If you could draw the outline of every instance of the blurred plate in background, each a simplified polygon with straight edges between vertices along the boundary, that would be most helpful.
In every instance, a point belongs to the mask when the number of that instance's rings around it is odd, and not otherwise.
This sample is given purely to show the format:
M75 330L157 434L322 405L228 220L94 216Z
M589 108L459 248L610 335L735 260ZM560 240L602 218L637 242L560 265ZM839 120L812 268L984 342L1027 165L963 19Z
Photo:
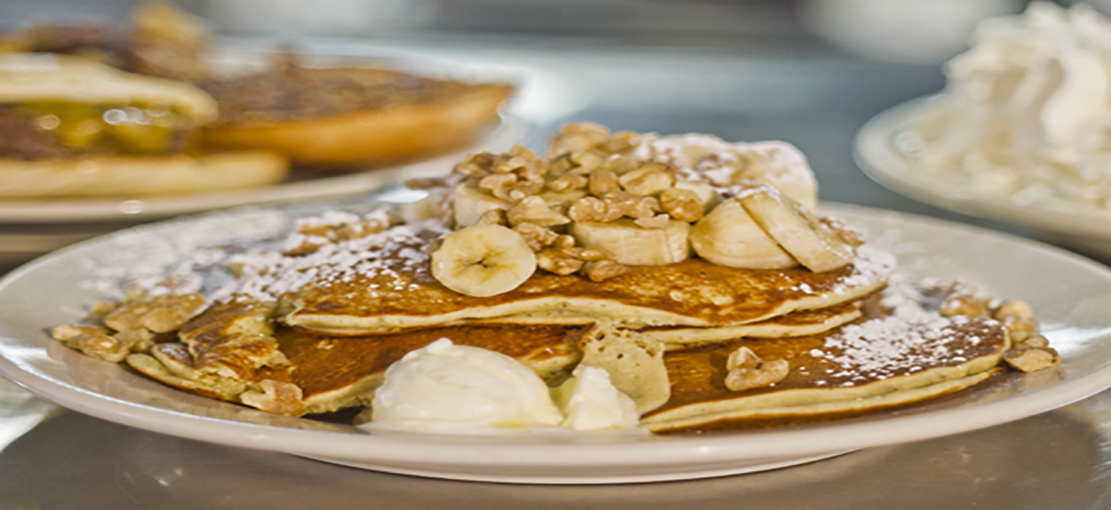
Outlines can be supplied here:
M893 191L922 202L971 216L1008 222L1034 228L1051 241L1107 255L1111 253L1111 219L1090 214L1078 209L1072 211L1063 205L1021 204L1005 198L984 195L958 180L925 172L910 154L900 148L898 141L900 134L911 132L929 119L945 113L942 102L936 97L926 97L913 100L891 108L873 118L859 132L854 143L854 154L858 164L870 178Z

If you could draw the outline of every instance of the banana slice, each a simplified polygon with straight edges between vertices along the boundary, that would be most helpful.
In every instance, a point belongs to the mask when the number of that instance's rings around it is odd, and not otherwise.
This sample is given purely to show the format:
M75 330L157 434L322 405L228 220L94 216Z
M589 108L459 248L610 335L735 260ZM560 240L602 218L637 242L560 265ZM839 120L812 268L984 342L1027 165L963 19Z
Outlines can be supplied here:
M433 276L442 284L452 290L469 296L488 297L504 293L516 288L535 272L537 265L536 257L521 235L511 229L497 225L482 224L470 226L445 235L441 247L431 255L431 267Z
M731 198L717 205L712 211L693 226L690 233L690 242L695 252L704 259L715 264L729 267L755 269L783 269L797 266L798 262L780 247L755 221L736 198Z
M770 186L762 186L741 192L736 198L744 208L768 235L804 266L815 272L823 272L843 267L853 261L853 249L833 231L810 212L806 207Z
M664 228L645 228L637 225L630 219L620 219L609 223L587 222L575 222L571 224L570 232L576 239L579 245L590 248L602 248L613 254L615 261L626 265L661 265L675 263L689 258L690 254L688 239L690 228L688 223L676 220L669 220Z
M456 228L470 226L478 223L480 217L486 212L497 209L506 210L510 208L510 204L472 185L460 184L454 188L453 199L454 216Z
M402 204L399 211L402 218L406 223L414 223L434 219L446 219L447 212L444 204L448 190L445 188L435 188L427 190L427 195L423 198L419 200Z

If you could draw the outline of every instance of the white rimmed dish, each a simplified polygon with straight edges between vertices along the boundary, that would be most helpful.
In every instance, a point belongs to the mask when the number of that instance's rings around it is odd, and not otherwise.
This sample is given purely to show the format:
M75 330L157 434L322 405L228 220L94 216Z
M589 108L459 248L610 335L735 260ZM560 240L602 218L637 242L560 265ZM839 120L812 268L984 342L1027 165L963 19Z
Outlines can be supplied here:
M940 175L925 172L908 153L900 149L897 137L904 133L911 133L931 119L948 113L947 104L942 96L931 96L915 99L895 106L874 117L861 128L854 140L854 155L858 164L871 179L893 191L922 202L971 216L1002 221L1031 227L1048 235L1056 241L1106 254L1111 254L1111 219L1088 213L1079 208L1072 209L1063 204L1019 203L1004 197L987 195L976 191L965 183Z
M994 295L1029 301L1042 320L1045 333L1065 359L1060 368L1027 375L1009 374L990 385L917 406L864 417L792 428L692 436L587 435L481 437L394 432L368 433L354 427L272 415L170 389L116 365L85 357L49 339L44 329L82 317L84 308L99 296L97 272L110 275L128 268L168 262L178 253L200 243L209 244L240 237L272 234L284 226L287 214L273 208L239 211L145 226L78 244L33 262L0 280L0 374L38 395L80 412L143 429L215 443L285 452L356 467L432 477L516 483L621 483L690 479L770 469L819 459L851 450L954 434L1012 421L1056 408L1111 386L1111 288L1111 270L1063 250L1002 234L930 219L858 207L828 206L825 210L869 231L874 243L898 254L903 269L917 275L965 279Z

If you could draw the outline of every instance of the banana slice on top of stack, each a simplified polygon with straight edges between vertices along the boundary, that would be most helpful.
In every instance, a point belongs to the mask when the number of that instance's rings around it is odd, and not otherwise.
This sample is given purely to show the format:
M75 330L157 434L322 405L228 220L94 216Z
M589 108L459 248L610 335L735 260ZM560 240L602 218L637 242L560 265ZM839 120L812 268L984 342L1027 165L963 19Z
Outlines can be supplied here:
M506 154L475 154L459 165L444 183L451 206L443 207L443 193L433 196L439 206L428 210L450 210L455 232L447 235L433 258L434 276L450 289L470 296L491 296L513 290L539 269L563 275L578 273L594 281L620 276L632 265L671 265L695 256L714 264L742 269L771 270L802 266L814 272L830 271L852 263L858 237L845 235L814 215L818 186L806 159L795 147L783 142L729 143L707 135L662 136L612 132L590 124L567 125L555 138L546 159L519 145Z

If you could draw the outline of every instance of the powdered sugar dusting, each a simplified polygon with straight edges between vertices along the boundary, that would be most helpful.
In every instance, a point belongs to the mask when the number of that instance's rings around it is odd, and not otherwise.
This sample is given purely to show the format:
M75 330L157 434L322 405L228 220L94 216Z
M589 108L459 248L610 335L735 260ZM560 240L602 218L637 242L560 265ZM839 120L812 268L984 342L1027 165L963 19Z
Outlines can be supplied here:
M909 373L913 373L944 364L962 363L976 356L972 351L995 324L992 320L980 317L974 318L962 316L944 317L937 311L940 303L936 284L929 281L912 282L901 275L895 275L883 292L880 305L889 312L887 316L844 327L840 333L827 338L822 348L810 351L812 356L831 362L838 368L827 370L830 379L838 379L843 387Z

